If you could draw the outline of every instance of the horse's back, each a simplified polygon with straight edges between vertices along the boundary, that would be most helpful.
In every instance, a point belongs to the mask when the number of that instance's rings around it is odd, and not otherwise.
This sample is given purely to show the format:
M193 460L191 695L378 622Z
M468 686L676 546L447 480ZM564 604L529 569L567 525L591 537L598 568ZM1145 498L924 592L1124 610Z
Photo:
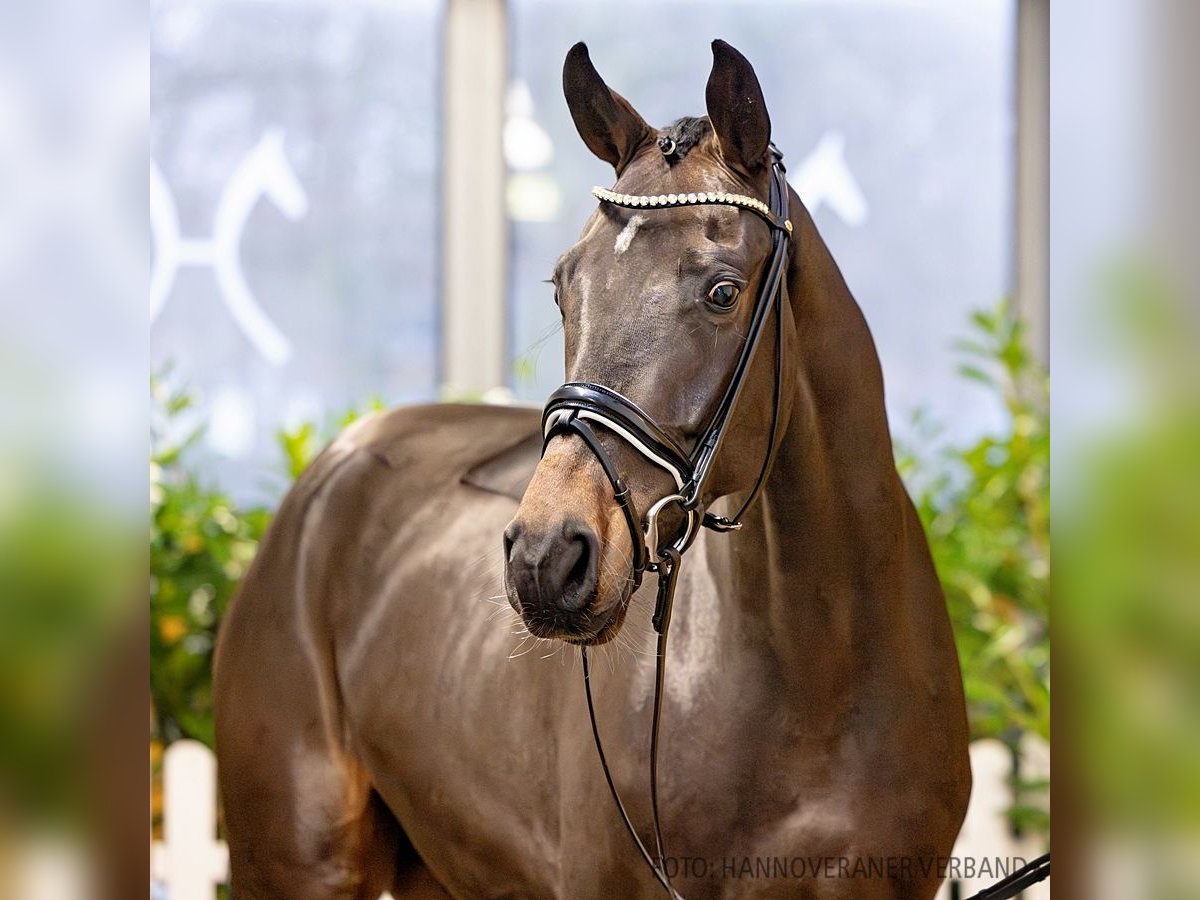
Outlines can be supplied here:
M369 416L353 424L329 446L326 452L341 456L357 453L368 455L397 474L393 487L407 492L414 502L420 502L426 492L472 481L477 470L507 456L513 456L514 467L526 469L530 476L538 455L528 451L539 446L539 411L529 407L452 404L433 404L399 408Z

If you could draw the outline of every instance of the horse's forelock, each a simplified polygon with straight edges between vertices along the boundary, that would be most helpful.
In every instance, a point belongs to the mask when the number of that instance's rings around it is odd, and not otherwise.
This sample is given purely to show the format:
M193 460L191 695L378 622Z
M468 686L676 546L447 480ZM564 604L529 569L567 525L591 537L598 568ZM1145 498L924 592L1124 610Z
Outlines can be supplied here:
M674 142L675 147L673 155L679 158L685 157L689 151L698 145L706 138L713 134L712 126L707 116L701 117L684 116L677 120L665 129L665 136Z

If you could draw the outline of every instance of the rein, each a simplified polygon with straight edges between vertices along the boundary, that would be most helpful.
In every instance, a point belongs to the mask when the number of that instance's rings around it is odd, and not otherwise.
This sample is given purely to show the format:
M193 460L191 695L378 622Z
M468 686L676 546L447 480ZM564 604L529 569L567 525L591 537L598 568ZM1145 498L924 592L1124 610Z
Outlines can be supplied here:
M602 467L629 529L633 548L633 584L630 595L638 589L647 570L658 575L658 589L652 624L658 636L649 764L650 795L656 857L652 857L632 823L611 774L596 720L587 647L581 648L587 706L598 757L619 814L642 857L658 881L674 899L683 900L670 884L659 816L657 786L659 730L665 681L666 647L675 590L683 555L692 545L701 526L721 533L741 529L741 519L758 498L771 468L777 447L783 378L783 340L782 313L788 245L793 228L788 216L788 188L781 154L773 144L769 203L740 194L709 192L649 196L620 194L597 186L592 192L600 202L627 208L657 209L701 205L728 205L757 214L771 227L772 249L754 305L747 336L729 382L714 413L688 453L629 398L602 384L569 381L551 395L543 411L543 453L553 437L574 434L582 439ZM727 434L750 367L772 309L777 322L772 421L765 459L750 493L733 518L716 516L700 508L713 464ZM649 462L670 474L676 489L648 506L644 519L639 517L629 490L592 426L597 425L617 436ZM658 521L663 508L676 504L686 517L682 533L672 542L662 544Z

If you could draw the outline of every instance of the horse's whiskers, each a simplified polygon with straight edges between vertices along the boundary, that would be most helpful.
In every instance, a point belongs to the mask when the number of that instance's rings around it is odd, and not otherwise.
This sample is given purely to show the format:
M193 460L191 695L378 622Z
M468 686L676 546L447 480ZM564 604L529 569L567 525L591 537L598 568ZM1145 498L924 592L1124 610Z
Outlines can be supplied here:
M564 642L557 640L555 649L541 657L543 660L558 656L561 659L562 650L568 645Z
M636 635L643 638L639 647L639 641L635 640L635 635L630 631L623 628L621 632L616 636L616 640L635 657L654 658L657 654L646 649L644 641L644 635Z
M503 552L503 546L499 545L487 551L480 556L466 563L466 568L470 571L477 572L486 566L502 560L495 559Z

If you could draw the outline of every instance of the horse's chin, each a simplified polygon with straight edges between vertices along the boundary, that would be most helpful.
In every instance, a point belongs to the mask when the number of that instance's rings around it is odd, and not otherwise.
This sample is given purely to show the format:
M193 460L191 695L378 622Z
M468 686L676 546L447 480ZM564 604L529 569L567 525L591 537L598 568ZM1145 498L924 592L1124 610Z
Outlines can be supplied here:
M548 621L539 617L530 618L521 613L522 621L530 634L537 638L557 640L576 646L596 646L608 643L616 637L622 626L628 609L630 596L623 596L604 613L590 617L594 628L585 631L564 627L561 622Z
M565 642L578 646L599 646L607 643L615 638L623 624L628 607L628 600L624 598L621 602L617 603L608 618L596 633L590 636L569 636L562 638Z

